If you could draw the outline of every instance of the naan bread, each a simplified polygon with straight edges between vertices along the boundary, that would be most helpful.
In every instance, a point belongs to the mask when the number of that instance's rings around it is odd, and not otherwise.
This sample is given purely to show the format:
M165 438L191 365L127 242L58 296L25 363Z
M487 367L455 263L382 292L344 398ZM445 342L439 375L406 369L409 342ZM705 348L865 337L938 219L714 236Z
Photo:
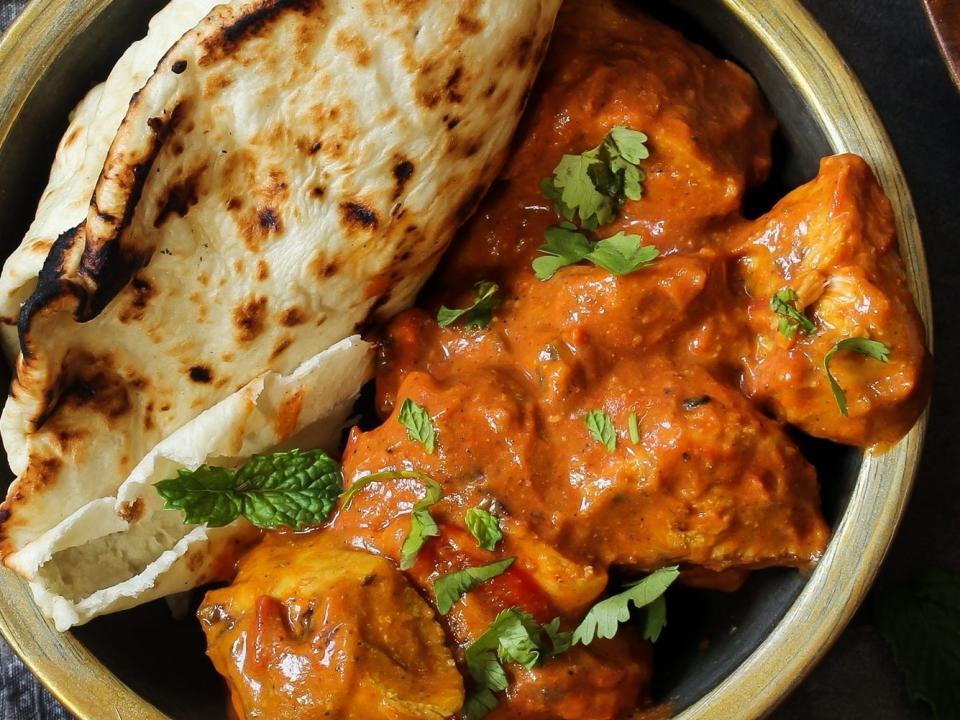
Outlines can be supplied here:
M247 0L217 7L169 49L141 91L134 97L108 152L84 222L58 238L19 317L21 355L0 427L16 479L0 512L0 553L10 555L92 500L110 497L152 446L199 414L267 370L284 373L368 323L409 305L461 222L467 218L498 170L548 41L560 0L406 0Z
M134 469L115 496L91 501L7 559L7 564L29 580L37 605L62 631L105 613L118 611L228 576L238 549L258 536L258 531L242 519L220 529L185 524L181 512L165 510L153 484L176 475L179 468L195 469L203 464L237 466L254 454L295 447L336 449L341 429L365 380L373 348L355 336L308 360L291 374L266 373L200 415L160 442Z
M8 257L0 274L0 342L9 361L13 363L20 351L16 327L21 304L35 291L37 276L56 239L84 221L89 209L90 200L111 143L127 111L131 96L144 85L169 47L204 17L219 0L172 0L150 21L148 36L130 46L119 60L106 81L91 90L72 113L69 126L57 149L48 184L41 198L35 219L20 246Z

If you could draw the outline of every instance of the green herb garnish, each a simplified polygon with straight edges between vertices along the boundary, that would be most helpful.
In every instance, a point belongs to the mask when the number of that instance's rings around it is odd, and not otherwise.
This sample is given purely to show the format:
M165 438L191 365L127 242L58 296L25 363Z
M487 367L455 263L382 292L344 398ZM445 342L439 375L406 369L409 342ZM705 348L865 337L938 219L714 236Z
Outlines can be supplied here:
M489 628L466 649L465 658L468 670L476 685L476 690L465 700L464 711L470 720L479 720L497 706L496 694L508 688L508 680L503 666L503 662L515 662L529 669L548 658L566 650L570 645L570 633L559 632L559 618L542 628L530 614L517 608L510 608L499 613Z
M640 444L640 439L639 424L637 415L635 412L631 412L628 418L628 430L630 439L633 444L636 445Z
M585 424L593 438L607 449L608 452L612 452L616 449L617 441L617 437L615 428L611 419L607 413L601 410L592 410L587 413L584 420Z
M546 232L546 243L538 249L544 255L535 259L532 264L535 276L542 281L549 280L559 269L586 260L618 276L625 275L646 267L659 256L659 250L653 246L643 246L641 236L622 233L592 243L586 235L569 222L561 225L550 227Z
M500 528L498 519L488 511L481 508L470 508L465 515L465 521L468 528L480 547L490 551L495 550L497 543L504 537Z
M484 582L488 581L504 573L514 562L515 558L511 557L503 560L442 575L432 582L436 598L438 611L442 614L447 614L458 600Z
M599 146L579 155L564 155L554 170L553 176L541 181L541 189L545 197L554 202L558 213L571 223L578 215L581 226L592 230L612 222L623 203L628 199L639 200L642 195L642 182L645 177L638 164L650 156L645 144L648 138L641 132L619 126L611 130Z
M407 429L409 438L415 442L420 442L428 454L433 453L435 448L435 429L430 417L426 410L408 397L402 404L398 417L399 422Z
M341 466L320 449L306 452L293 451L254 456L238 469L203 465L194 470L180 469L176 478L162 480L154 486L165 503L165 508L183 511L186 523L222 527L242 516L256 526L265 529L287 527L296 530L323 523L335 506L342 484Z
M848 408L845 392L831 372L830 367L831 360L840 351L850 351L862 354L885 363L889 360L890 349L881 342L865 338L849 338L840 341L824 355L823 364L838 407L844 417L848 417Z
M391 470L370 474L355 481L347 491L343 493L344 509L348 509L356 495L365 488L374 483L391 481L398 479L416 479L426 485L427 491L424 497L413 506L411 517L411 528L401 548L400 570L408 570L413 566L420 550L429 538L439 536L439 530L429 508L441 499L443 494L442 487L428 474L413 470Z
M875 597L874 617L881 634L890 645L897 665L905 676L907 690L913 699L923 701L933 709L933 716L939 720L956 719L960 710L960 575L942 570L926 571L914 581L881 588Z
M441 327L447 327L459 321L469 330L480 329L487 327L492 319L492 313L501 303L499 296L499 286L495 283L487 281L482 281L476 284L476 297L474 303L466 308L452 309L442 305L438 312L437 321Z
M770 302L770 308L778 316L778 330L785 338L792 338L799 328L804 334L813 335L816 331L816 326L804 313L797 308L798 296L792 288L783 288L772 296Z
M666 611L665 604L656 602L679 575L679 567L673 566L658 570L645 578L633 584L619 594L606 598L592 607L572 635L572 642L588 645L596 638L610 639L615 636L621 624L630 619L630 604L637 608L648 607L644 630L644 635L649 639L656 639L666 623Z

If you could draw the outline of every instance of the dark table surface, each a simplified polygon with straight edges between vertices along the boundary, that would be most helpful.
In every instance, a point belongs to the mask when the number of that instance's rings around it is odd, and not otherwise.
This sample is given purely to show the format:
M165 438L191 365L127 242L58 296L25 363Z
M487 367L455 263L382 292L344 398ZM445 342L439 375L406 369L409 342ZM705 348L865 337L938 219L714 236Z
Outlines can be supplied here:
M910 183L923 233L933 288L937 364L929 431L916 489L900 532L880 576L879 584L909 577L925 567L938 566L960 570L960 494L954 487L960 465L960 445L955 436L955 425L960 418L960 364L952 361L960 352L960 318L953 314L960 305L960 253L954 243L960 243L960 95L951 83L927 27L918 0L802 0L828 32L866 87L891 135ZM932 717L924 706L911 702L888 650L870 621L869 600L832 651L774 715L775 720L835 720L839 719L908 720ZM0 720L62 720L69 715L30 678L0 639ZM24 4L26 0L0 0L0 30L4 29Z

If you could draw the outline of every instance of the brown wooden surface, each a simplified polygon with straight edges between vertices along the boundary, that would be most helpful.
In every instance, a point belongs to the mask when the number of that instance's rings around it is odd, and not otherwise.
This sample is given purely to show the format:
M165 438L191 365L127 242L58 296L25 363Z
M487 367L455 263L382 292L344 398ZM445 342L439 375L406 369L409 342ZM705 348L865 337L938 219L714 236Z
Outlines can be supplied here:
M952 79L960 90L960 0L921 0L940 50L949 69Z

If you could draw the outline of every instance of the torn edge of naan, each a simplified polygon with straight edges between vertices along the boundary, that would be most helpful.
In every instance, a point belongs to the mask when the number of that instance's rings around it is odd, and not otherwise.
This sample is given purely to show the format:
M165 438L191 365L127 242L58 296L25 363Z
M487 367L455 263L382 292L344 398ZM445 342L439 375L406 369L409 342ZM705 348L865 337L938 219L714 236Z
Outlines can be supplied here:
M195 469L203 464L236 466L254 454L291 447L334 449L362 385L370 377L372 347L356 335L311 358L289 375L272 372L260 376L163 440L139 463L114 496L92 501L7 559L10 566L27 579L39 608L62 632L97 616L118 611L226 577L239 550L259 536L259 531L242 519L220 529L185 524L181 512L163 509L163 501L152 487L156 482L175 475L179 468Z

